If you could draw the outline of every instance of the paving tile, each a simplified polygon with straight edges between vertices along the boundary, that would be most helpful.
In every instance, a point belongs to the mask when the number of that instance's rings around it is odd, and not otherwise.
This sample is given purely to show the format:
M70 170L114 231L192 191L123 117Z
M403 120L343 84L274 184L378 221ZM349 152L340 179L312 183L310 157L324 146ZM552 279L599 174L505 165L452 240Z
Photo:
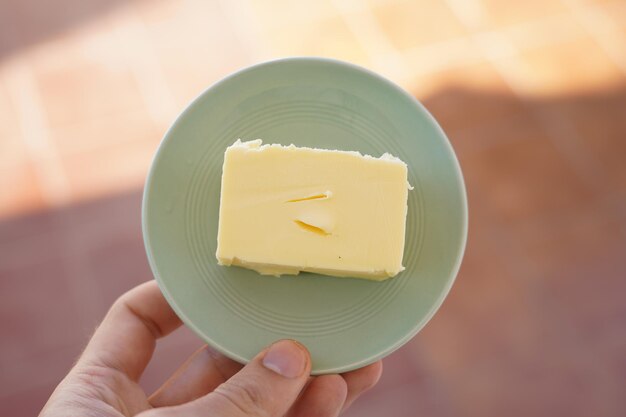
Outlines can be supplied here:
M500 146L520 139L517 134L509 134L512 130L525 125L537 125L537 121L528 108L524 108L519 100L512 96L506 95L484 93L484 95L476 94L461 90L455 94L455 100L467 100L467 105L471 107L474 102L477 108L483 106L486 112L488 107L497 108L499 102L503 108L509 107L509 110L501 110L505 117L496 119L491 119L479 124L473 124L471 119L458 123L452 122L448 123L449 116L445 115L445 107L440 110L444 113L442 126L454 148L463 169L465 166L467 157L467 164L473 164L473 157L482 151L495 146ZM479 182L465 186L481 188ZM458 125L468 127L454 128ZM445 128L448 124L452 128ZM519 107L519 111L514 110Z
M85 254L89 259L89 263L92 273L92 278L98 291L98 297L103 313L121 295L139 284L154 279L148 264L142 239L139 235L137 238L125 239L112 239L104 242L100 245L92 248Z
M137 191L82 203L63 210L59 215L65 233L64 242L69 257L74 266L74 274L82 277L81 281L74 283L76 293L81 296L87 328L95 326L102 318L110 306L118 297L138 284L153 279L147 264L141 232L141 194Z
M421 45L425 45L435 42L465 36L466 32L463 25L445 2L430 2L425 0L402 1L390 2L372 9L382 29L390 39L396 48L403 50L414 48Z
M458 415L446 392L438 383L438 377L431 372L431 368L422 364L415 353L415 339L383 360L384 371L380 381L375 387L360 397L344 415L348 417L357 416L374 416L387 415L395 417L420 415L439 416L447 416Z
M617 0L594 0L594 3L597 3L599 7L599 10L607 15L621 27L623 32L624 36L626 36L626 6L623 1Z
M151 361L143 375L140 382L145 391L149 395L158 389L187 359L190 356L204 344L202 340L186 327L181 327L165 338L158 341L156 349Z
M470 368L489 362L493 359L507 355L526 355L535 350L538 339L533 316L530 310L531 304L531 288L516 275L517 265L506 265L497 250L494 242L489 246L475 242L468 247L467 254L456 282L443 306L433 319L417 337L421 347L434 373L443 378L458 379Z
M0 79L0 191L0 218L40 209L45 206L39 186L35 170L22 137L18 123L18 116L9 97L2 79Z
M392 390L402 385L409 384L419 381L423 376L418 374L419 366L413 354L413 349L411 345L414 342L410 342L402 347L383 360L384 371L379 384L373 389L378 392L384 392Z
M622 235L617 218L613 217L612 213L598 206L590 205L570 213L564 213L544 219L530 220L518 229L513 229L520 246L529 259L541 272L546 301L556 304L561 313L566 324L576 331L580 339L579 343L592 346L594 342L611 339L615 334L619 334L626 318L626 309L621 296L626 290L626 284L623 279L626 274L626 261L623 257L626 247L626 238Z
M418 383L411 383L398 386L397 388L389 391L380 392L375 389L365 394L356 401L343 415L347 417L374 417L383 416L398 417L431 416L436 417L458 415L446 411L447 405L442 403L443 401L431 392L424 384Z
M547 291L541 275L529 276L526 263L534 259L529 255L494 239L483 238L470 245L457 281L444 305L431 322L417 337L424 360L447 388L452 401L468 415L521 415L550 413L554 415L614 415L604 413L614 408L620 397L615 388L616 374L589 360L599 352L589 344L588 340L572 330L570 318L564 315L557 295ZM520 238L514 233L505 234L510 239ZM559 293L569 292L562 284ZM536 265L542 274L542 265Z
M102 17L125 2L121 0L108 1L104 0L91 0L87 1L75 0L61 0L53 4L36 2L36 0L26 0L18 2L3 2L0 11L1 26L0 56L5 55L18 54L23 50L46 41L48 39L63 33L92 20L95 17Z
M63 162L74 199L88 199L115 192L124 192L140 186L144 183L149 167L160 140L159 136L152 131L144 131L141 138L125 144L116 144L86 152L64 155Z
M261 0L250 0L248 3L255 16L265 25L270 26L277 26L282 25L286 22L303 23L307 23L320 20L337 15L337 10L333 5L331 0L322 0L310 3L307 7L302 7L296 3L288 0L273 0L269 2Z
M0 246L2 246L0 253L6 253L9 245L19 246L25 241L37 238L41 238L41 236L50 235L59 231L55 212L47 210L32 214L28 214L22 213L21 215L8 218L0 219ZM6 257L0 257L0 265L6 266ZM17 248L26 252L27 246ZM41 254L35 253L39 256Z
M23 407L29 407L33 405L24 403L22 394L31 393L33 389L38 391L37 395L32 397L32 401L37 401L37 405L40 409L46 400L52 393L55 387L59 384L75 363L87 343L87 333L81 342L72 342L61 348L49 349L38 354L30 355L26 359L16 362L4 367L1 383L4 389L0 399L0 411L3 404L9 404L13 407L17 407L21 401ZM28 414L14 414L18 415L30 415Z
M550 45L557 45L562 43L573 42L589 36L587 31L576 19L571 13L561 13L557 14L550 14L499 29L495 32L500 36L518 51L532 50L538 48L544 48Z
M19 42L19 23L14 19L9 19L8 16L13 16L15 9L13 2L4 2L0 4L0 20L2 24L0 24L0 60L6 55L10 55L14 51L15 47Z
M432 321L418 336L422 352L429 355L426 360L450 390L450 394L469 415L521 415L550 413L554 415L618 415L622 409L617 380L624 379L620 372L619 347L623 347L626 339L623 332L624 310L618 298L624 291L622 278L625 265L623 261L624 241L615 221L595 207L594 200L582 202L574 207L542 218L538 215L522 218L518 228L500 223L493 225L492 207L480 207L488 203L484 197L490 188L477 182L473 205L479 207L472 212L482 217L472 221L467 252L461 271L449 297ZM612 367L590 360L597 357L611 358ZM510 392L524 392L525 402L510 397ZM567 400L582 392L585 400ZM532 381L542 381L538 388Z
M16 215L20 213L31 212L45 208L46 204L42 196L41 191L33 165L28 161L16 164L12 164L5 167L0 167L0 208L0 218L12 216Z
M18 118L7 92L2 78L0 78L0 138L3 138L0 141L0 170L9 168L15 165L23 164L27 160L28 156L25 145L22 139L20 129L18 123Z
M322 20L300 24L286 22L282 25L265 26L264 28L268 42L276 56L303 55L322 56L344 60L358 64L368 66L369 58L358 40L347 25L344 19L337 17L331 17ZM293 33L297 32L299 36L285 36L285 33Z
M589 3L596 5L605 6L609 6L613 5L614 6L623 6L623 3L619 0L588 0L588 4Z
M484 64L486 60L481 51L469 36L430 43L404 51L401 54L410 74L406 83L410 90L423 97L445 86L450 83L470 86L467 81L473 81L485 84L485 88L491 88L491 82L503 84L499 76L495 74L495 79L491 79L485 76L481 76L483 71L476 71L476 69L485 70L478 64ZM496 73L492 69L491 73Z
M471 17L476 16L475 20L479 23L478 28L501 28L537 19L546 16L566 13L568 9L562 2L555 0L533 0L521 2L503 2L495 0L481 0L476 8L468 7ZM460 8L461 12L466 9ZM462 5L462 2L457 3Z
M0 305L0 318L2 316L4 340L1 348L2 386L10 384L13 389L30 386L36 373L42 372L37 381L46 381L59 362L45 363L54 357L70 363L75 354L75 348L84 343L85 335L76 329L82 328L82 312L73 297L73 291L69 277L69 267L60 248L52 242L48 242L51 246L46 249L51 252L57 252L56 256L34 262L25 266L10 266L0 265L0 278L1 293L11 296L3 296Z
M192 0L188 1L184 0L161 0L157 2L149 2L141 1L135 2L129 5L129 9L147 23L154 23L158 24L162 22L166 22L178 18L184 9L193 7L195 9L204 6L211 7L211 9L216 9L217 1L208 1Z
M55 38L34 51L31 57L34 75L39 89L49 125L52 129L79 122L84 123L105 118L113 118L121 116L128 112L136 112L142 109L144 105L136 83L128 66L119 41L116 36L111 25L102 20L98 26L91 25ZM81 141L89 141L92 137L86 136Z
M34 416L38 415L56 386L53 382L46 384L38 384L25 390L9 395L5 395L1 397L0 406L0 414L4 416ZM31 377L36 378L36 374Z
M110 115L103 114L88 120L78 121L74 123L51 129L51 137L57 148L60 156L70 158L79 154L99 153L100 150L113 147L121 148L137 146L136 143L148 140L157 141L162 134L145 110L140 109L133 111L128 111L122 114Z
M582 91L589 92L619 83L623 83L624 75L612 60L607 56L590 36L521 52L519 56L512 58L503 58L500 62L507 72L510 81L520 93L530 95L569 94Z
M20 34L30 42L35 42L54 35L95 16L104 14L115 6L118 6L124 2L120 0L109 1L97 0L84 1L74 0L61 0L56 5L42 4L35 7L36 2L32 1L24 1L15 3L14 16L21 23L20 30Z
M394 47L400 50L413 76L407 85L441 123L456 149L466 177L470 202L470 232L466 257L455 286L439 312L415 339L385 360L385 372L380 384L352 407L347 416L483 416L487 415L622 416L626 411L621 392L626 374L624 319L624 249L626 173L623 162L624 76L555 0L506 3L484 0L478 10L456 9L455 13L475 13L476 30L495 30L521 52L519 59L501 58L507 83L464 36L465 31L447 3L370 1L376 17ZM88 200L58 211L0 219L0 314L10 334L1 346L0 415L34 415L79 353L91 329L118 295L152 276L145 260L140 228L140 188L162 132L154 124L112 34L121 16L137 16L174 98L174 106L180 107L213 81L251 60L219 2L183 1L138 2L79 27L93 11L114 10L98 1L78 6L75 0L62 0L77 7L65 18L47 7L27 12L28 2L11 8L37 15L20 28L5 21L0 24L0 59L17 46L16 28L30 33L22 41L38 43L28 56L32 60L55 144L59 146L75 198ZM305 9L281 0L268 3L253 0L251 6L271 53L328 55L367 65L370 58L330 1L316 2ZM0 189L12 189L0 199L0 216L43 205L32 166L26 164L10 103L0 84L0 138L0 172ZM141 382L150 393L202 343L189 329L182 329L158 343L156 353ZM552 125L569 126L567 143L595 162L603 190L591 187L578 167L552 141L554 133L538 123L537 113ZM622 2L597 2L617 22L626 22ZM526 97L524 103L514 95L507 82ZM102 194L123 192L115 197L99 199ZM43 22L47 9L54 24ZM89 309L81 295L92 301ZM54 31L54 38L40 41Z
M412 415L423 415L448 416L459 415L456 405L451 399L446 386L442 384L438 367L434 366L428 351L424 350L422 332L399 349L383 360L383 374L377 386L360 398L346 414L348 416L364 415L369 416L381 415L381 409L388 408L388 415L397 416ZM399 400L402 396L406 396L403 400Z
M492 131L491 134L507 136L508 140L464 158L464 173L467 184L471 187L481 188L492 212L505 222L513 222L552 211L566 210L584 202L593 195L593 191L579 178L567 159L558 151L543 131L535 124L517 123L501 131Z
M63 262L64 249L60 243L63 241L65 232L54 211L44 211L30 214L23 213L19 216L7 218L0 220L0 268L7 277L17 271L29 271L33 265L44 263L58 264Z
M173 98L176 111L182 111L184 106L212 84L232 72L251 64L247 49L236 32L233 25L217 2L174 2L168 1L157 7L145 5L136 14L144 26L146 39L156 58ZM142 4L137 2L138 8Z
M618 415L613 413L607 413L608 406L597 401L598 396L594 378L589 374L568 366L562 368L551 363L559 357L543 358L539 356L519 361L503 360L494 362L491 366L475 369L466 378L456 381L455 394L467 416L502 415L520 416L535 415L577 416L598 415Z
M626 78L623 83L589 94L573 95L564 99L557 98L540 103L537 107L555 126L560 127L563 135L567 135L579 153L593 162L596 169L595 175L604 183L599 185L609 192L616 190L626 190L626 167L623 156L626 152L626 143L623 139L626 128Z
M124 240L142 240L141 219L142 188L138 187L125 192L120 192L93 200L87 200L74 204L59 211L58 216L62 218L63 227L76 247L89 250L117 239Z
M515 97L510 89L497 72L490 64L482 62L413 77L410 90L426 107L434 116L446 132L455 132L475 127L479 127L507 121L528 113L521 101ZM474 139L480 140L478 136Z

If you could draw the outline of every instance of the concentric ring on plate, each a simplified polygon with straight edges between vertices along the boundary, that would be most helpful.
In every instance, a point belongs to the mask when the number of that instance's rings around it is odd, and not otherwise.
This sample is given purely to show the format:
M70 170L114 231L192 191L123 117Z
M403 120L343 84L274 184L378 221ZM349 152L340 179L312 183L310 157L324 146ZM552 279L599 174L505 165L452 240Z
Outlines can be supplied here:
M199 95L180 115L166 134L152 163L144 192L142 219L145 246L151 268L167 300L185 323L210 345L235 360L246 362L266 345L279 338L296 338L307 346L313 358L312 374L344 372L369 364L387 355L404 344L426 324L440 306L450 289L460 266L467 235L467 205L463 180L458 162L444 133L427 111L405 91L376 74L348 63L322 58L292 58L263 63L240 71L218 82ZM243 268L218 266L215 256L221 180L224 149L238 139L262 139L267 143L358 151L375 156L388 152L407 162L409 182L416 188L409 193L404 260L405 271L384 282L327 277L304 273L296 277L264 277Z

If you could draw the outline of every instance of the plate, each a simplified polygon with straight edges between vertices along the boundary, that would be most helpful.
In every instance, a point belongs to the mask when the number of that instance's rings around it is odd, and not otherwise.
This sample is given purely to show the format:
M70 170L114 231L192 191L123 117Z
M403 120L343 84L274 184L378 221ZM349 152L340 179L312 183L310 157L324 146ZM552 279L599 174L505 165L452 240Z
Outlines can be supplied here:
M432 317L450 290L461 263L467 235L467 202L461 171L452 148L441 128L425 108L404 90L373 72L342 61L318 58L290 58L263 63L238 71L208 88L187 107L168 130L154 158L144 190L142 213L143 236L149 263L162 292L183 322L215 349L244 364L270 343L283 337L301 341L312 354L312 374L339 373L362 367L390 354L412 338ZM383 282L329 277L306 273L278 278L263 276L243 268L218 266L215 256L221 179L224 150L238 138L246 140L261 138L267 143L356 151L378 157L387 151L407 162L410 185L404 259L405 272Z

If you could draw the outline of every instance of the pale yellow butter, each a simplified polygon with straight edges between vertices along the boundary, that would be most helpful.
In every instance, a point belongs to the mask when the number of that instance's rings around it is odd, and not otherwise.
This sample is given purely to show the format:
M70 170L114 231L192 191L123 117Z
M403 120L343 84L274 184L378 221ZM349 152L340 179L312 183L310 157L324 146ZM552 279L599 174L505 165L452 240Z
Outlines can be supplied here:
M342 277L354 277L381 280L394 276L403 270L402 261L405 238L408 190L407 167L404 162L388 154L378 158L351 152L276 145L265 145L259 140L245 142L237 141L226 150L223 169L219 221L217 256L219 264L245 267L267 275L297 274L302 271Z

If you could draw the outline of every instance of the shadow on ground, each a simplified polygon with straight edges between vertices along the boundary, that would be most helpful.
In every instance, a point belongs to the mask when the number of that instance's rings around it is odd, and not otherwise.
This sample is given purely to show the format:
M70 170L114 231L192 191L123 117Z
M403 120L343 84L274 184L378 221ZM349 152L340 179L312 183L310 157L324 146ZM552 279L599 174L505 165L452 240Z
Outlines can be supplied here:
M593 415L616 416L625 414L622 389L626 380L626 364L623 353L626 346L625 262L626 242L626 140L626 90L621 88L585 94L522 102L506 94L452 88L423 100L445 129L460 158L468 187L471 220L468 251L456 285L436 317L412 342L386 360L386 372L379 386L353 407L347 416L523 416L536 414L568 417ZM151 277L143 248L140 226L140 190L52 211L0 221L0 319L3 337L0 354L0 415L35 415L78 354L110 303L124 291ZM184 328L161 343L142 384L151 391L201 343ZM111 7L111 2L64 0L33 11L30 1L2 5L38 15L47 23L51 12L64 15L33 36L42 37L102 8ZM0 56L19 46L3 35Z

